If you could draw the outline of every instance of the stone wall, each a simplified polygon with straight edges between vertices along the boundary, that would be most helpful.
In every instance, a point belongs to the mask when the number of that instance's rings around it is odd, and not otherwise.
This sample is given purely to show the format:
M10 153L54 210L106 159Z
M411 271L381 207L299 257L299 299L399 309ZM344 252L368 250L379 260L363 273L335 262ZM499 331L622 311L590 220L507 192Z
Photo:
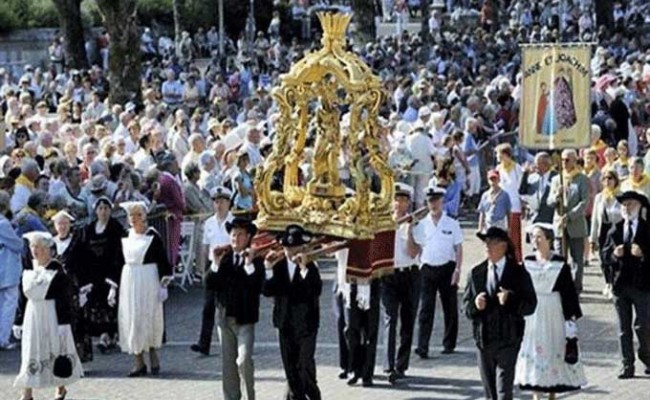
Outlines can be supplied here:
M57 29L31 29L27 30L22 30L0 35L0 68L4 68L10 71L16 75L20 75L24 66L27 64L34 66L46 66L48 61L48 54L47 50L49 45L57 33Z

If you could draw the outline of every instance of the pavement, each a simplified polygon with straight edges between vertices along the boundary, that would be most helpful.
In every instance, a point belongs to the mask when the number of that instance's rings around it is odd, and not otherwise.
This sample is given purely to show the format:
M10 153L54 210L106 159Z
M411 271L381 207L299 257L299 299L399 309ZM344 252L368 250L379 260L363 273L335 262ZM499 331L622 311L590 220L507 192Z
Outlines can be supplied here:
M200 285L195 285L186 292L173 289L166 305L167 344L161 351L162 373L157 377L127 378L126 374L132 369L132 360L128 355L117 353L102 355L95 351L95 361L85 364L86 377L68 388L70 400L124 400L148 399L165 400L224 399L221 390L221 362L216 331L210 356L201 356L191 352L188 347L197 340L201 321L202 293ZM321 265L324 288L321 300L321 321L316 358L319 385L324 399L386 400L481 399L483 393L476 361L476 354L469 321L461 314L458 347L453 355L441 355L441 311L437 311L429 360L422 360L414 355L405 380L394 386L389 384L382 370L384 347L380 345L377 354L375 386L371 388L351 387L338 378L338 346L331 306L332 295L331 290L335 269L334 263L324 261ZM579 322L581 353L589 383L582 391L559 396L558 398L636 400L650 398L650 376L642 375L644 366L637 360L637 378L620 382L616 377L619 367L616 321L613 305L600 294L603 285L599 267L593 262L585 271L585 291L581 297L584 316ZM286 383L277 344L277 335L271 324L271 301L263 298L260 320L256 327L255 365L257 400L282 399ZM0 351L0 400L20 398L19 391L12 386L20 364L20 350ZM474 235L475 225L463 222L465 262L461 288L471 267L484 257L482 244ZM53 389L35 390L35 399L53 398ZM515 398L531 399L533 395L516 391Z

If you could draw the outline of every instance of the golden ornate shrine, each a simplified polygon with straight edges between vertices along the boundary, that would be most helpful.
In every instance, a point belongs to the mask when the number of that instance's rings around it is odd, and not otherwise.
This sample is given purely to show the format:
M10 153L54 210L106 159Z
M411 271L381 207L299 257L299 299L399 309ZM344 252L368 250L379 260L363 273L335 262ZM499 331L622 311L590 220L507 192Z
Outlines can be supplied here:
M257 192L259 213L256 222L259 228L265 230L283 230L288 224L297 224L314 233L352 239L370 239L377 232L396 229L392 211L394 188L393 172L387 163L387 155L381 151L379 142L378 115L381 104L385 97L378 77L355 55L345 50L345 33L352 15L336 13L318 13L323 28L322 49L310 54L293 66L289 72L281 77L281 85L273 90L273 96L278 105L280 114L272 152L256 176L255 187ZM355 195L346 199L344 186L339 176L338 163L342 142L340 106L347 106L350 115L349 129L350 167ZM304 158L305 144L311 126L315 135L312 164L312 178L303 186L299 185L299 167ZM381 183L378 194L371 191L371 179L374 174ZM274 177L284 174L280 190L272 189Z

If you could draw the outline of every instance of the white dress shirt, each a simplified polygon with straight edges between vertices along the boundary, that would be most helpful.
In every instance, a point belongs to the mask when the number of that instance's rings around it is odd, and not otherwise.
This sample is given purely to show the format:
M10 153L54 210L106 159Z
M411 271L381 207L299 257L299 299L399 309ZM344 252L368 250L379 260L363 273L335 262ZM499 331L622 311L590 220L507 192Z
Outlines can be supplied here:
M407 268L413 265L419 264L419 259L417 256L414 258L410 257L408 253L408 224L401 224L396 232L395 238L394 255L395 267L396 269Z
M436 225L429 214L414 227L413 232L414 241L422 248L420 259L421 263L433 266L441 266L450 262L456 262L456 247L463 244L463 235L459 222L443 213Z
M225 223L232 221L233 217L231 213L228 213L224 220L220 221L215 214L204 221L204 228L202 244L209 246L209 252L208 256L211 263L215 263L213 252L216 247L228 245L230 242L230 237L225 227Z

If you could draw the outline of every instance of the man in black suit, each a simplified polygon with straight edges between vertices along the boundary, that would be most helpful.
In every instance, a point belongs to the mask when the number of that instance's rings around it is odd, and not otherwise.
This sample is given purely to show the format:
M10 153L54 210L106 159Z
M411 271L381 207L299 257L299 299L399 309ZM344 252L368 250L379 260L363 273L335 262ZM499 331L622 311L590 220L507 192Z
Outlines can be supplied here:
M618 379L628 379L634 376L634 365L635 361L632 330L633 318L633 308L636 315L634 322L634 328L639 344L638 357L645 365L645 373L650 375L650 265L648 259L650 255L650 227L647 221L641 217L641 210L644 206L648 210L648 200L643 194L633 191L628 191L616 197L622 207L621 211L623 218L614 228L603 247L604 258L611 267L613 274L612 290L614 297L614 303L619 323L619 337L622 356L622 369L618 375Z
M317 265L312 261L308 261L299 251L312 240L312 236L298 225L289 225L279 239L280 243L284 248L284 254L272 251L265 257L266 278L263 288L263 295L274 298L273 324L279 331L280 351L287 380L286 400L321 400L321 394L317 385L316 374L315 353L319 323L319 299L322 289L322 282Z
M255 399L253 352L255 325L259 319L260 296L264 279L264 270L263 259L255 256L254 251L249 247L257 229L251 220L236 216L231 222L227 222L225 226L230 236L231 249L222 257L212 277L219 305L217 318L222 347L222 355L223 399L228 400L238 400L242 399L241 380L243 380L248 399Z
M509 400L513 398L513 385L516 361L524 331L524 316L532 314L536 308L537 300L531 279L525 268L517 263L513 246L506 231L496 227L491 227L484 233L477 233L478 237L485 242L487 259L472 269L463 298L465 313L473 321L473 334L478 350L478 362L486 398L496 400Z

